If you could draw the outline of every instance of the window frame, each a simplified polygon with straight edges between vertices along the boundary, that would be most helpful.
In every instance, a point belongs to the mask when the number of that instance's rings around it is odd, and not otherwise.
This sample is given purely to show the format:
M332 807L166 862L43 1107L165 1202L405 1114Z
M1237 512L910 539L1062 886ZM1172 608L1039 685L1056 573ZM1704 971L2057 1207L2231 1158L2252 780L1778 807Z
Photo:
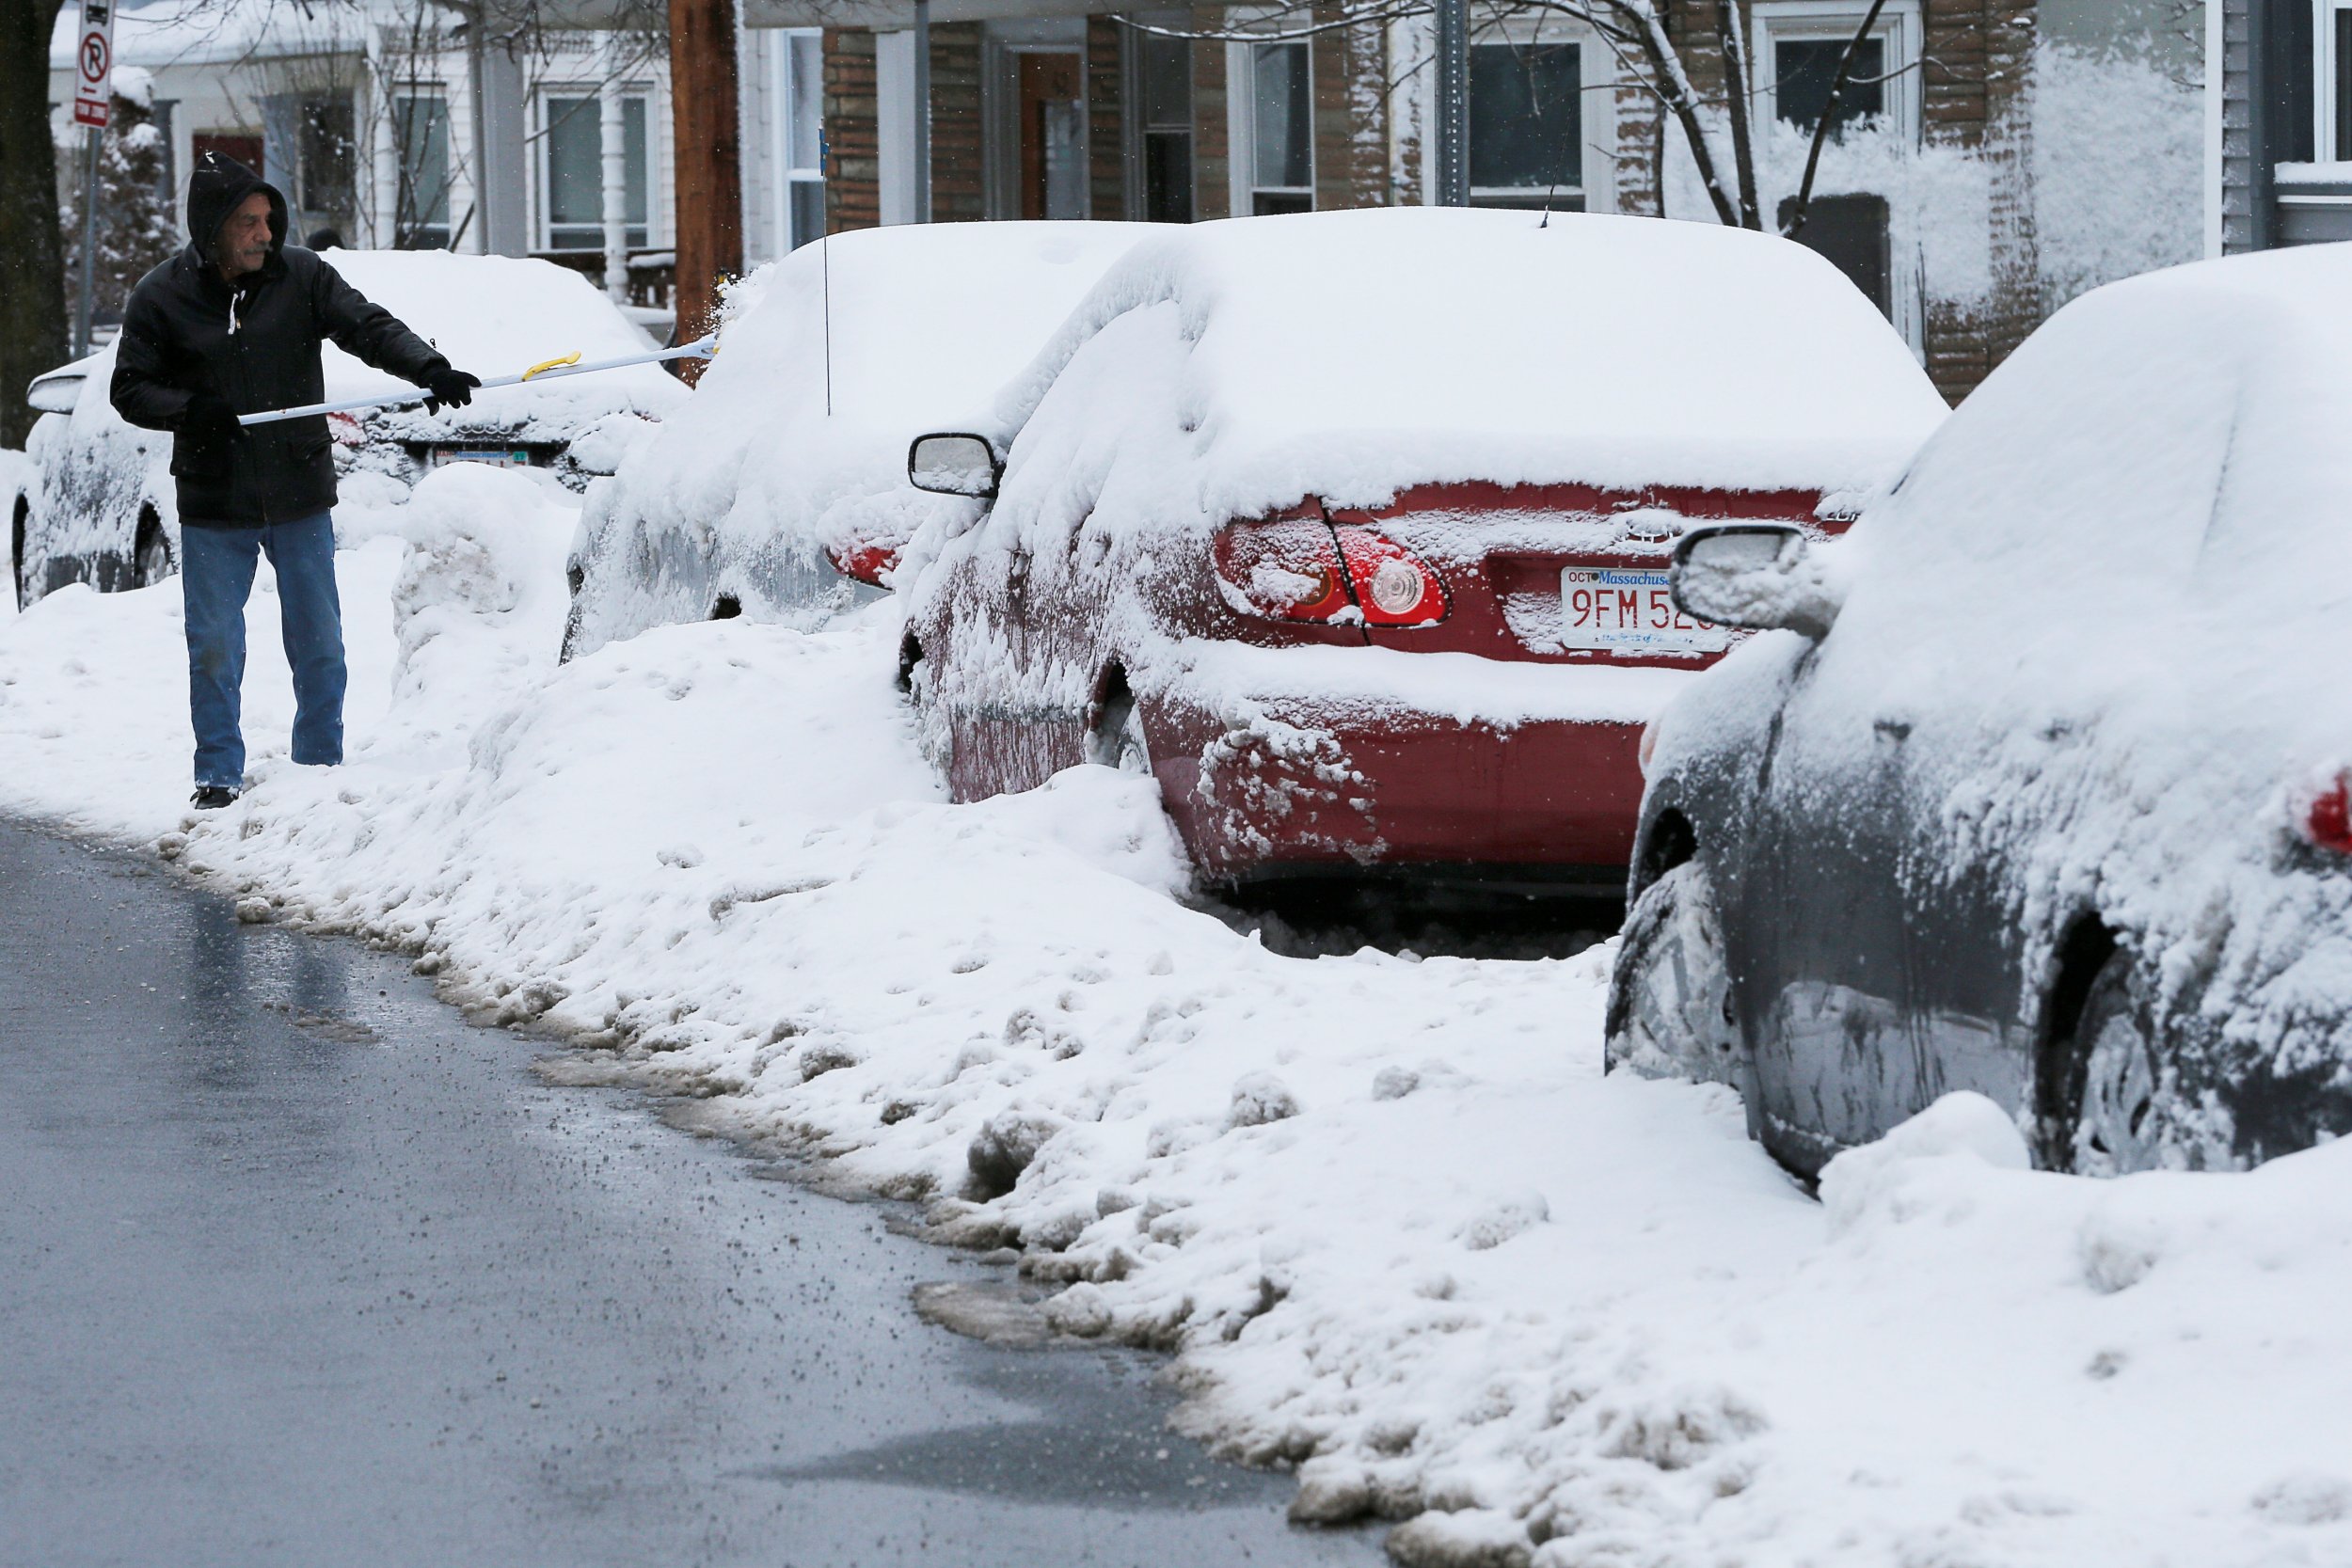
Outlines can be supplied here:
M823 30L819 28L780 28L781 45L776 62L778 101L781 104L776 152L778 222L787 253L823 235L828 226L824 164L828 146L823 105ZM794 164L795 117L802 106L793 68L800 44L814 43L817 63L815 119L817 141L815 165L803 166ZM802 237L794 232L794 198L802 188L812 185L818 188L818 228L815 233Z
M1755 123L1760 135L1768 135L1778 119L1776 45L1781 41L1850 40L1869 8L1865 0L1759 0L1755 6L1750 41L1754 83ZM1922 135L1922 109L1918 80L1922 59L1922 28L1917 0L1888 0L1871 35L1883 42L1890 72L1883 85L1886 115L1916 148Z
M1473 29L1469 47L1533 48L1572 44L1578 51L1579 134L1582 143L1578 151L1578 182L1573 186L1472 186L1470 190L1470 205L1533 209L1546 204L1556 210L1591 210L1592 165L1601 157L1600 147L1613 142L1613 130L1606 142L1595 136L1596 113L1604 100L1613 103L1614 85L1609 74L1595 72L1609 51L1594 30L1552 15L1534 17L1514 16ZM1474 162L1474 149L1466 150L1466 157Z
M1093 218L1093 124L1096 109L1084 16L1015 18L984 22L981 50L981 111L983 121L983 210L990 220L1021 220L1023 211L1019 85L1020 56L1032 54L1067 54L1078 56L1084 109L1079 118L1078 160L1086 177L1081 184L1087 198L1080 217Z
M2338 118L2338 101L2343 89L2337 79L2338 71L2352 67L2352 59L2340 59L2337 48L2338 18L2352 13L2352 0L2312 0L2313 89L2312 94L2313 126L2312 161L2321 165L2352 162L2344 142L2352 139L2352 121Z
M531 127L529 140L532 148L532 240L535 252L549 254L600 253L604 246L601 217L597 224L597 237L594 245L559 246L554 242L554 230L585 229L584 223L558 223L553 216L552 163L553 139L548 103L555 98L585 100L601 140L601 83L592 81L548 81L535 85L531 94ZM630 80L620 85L621 100L640 103L644 122L644 159L641 177L645 190L646 213L642 225L624 221L624 230L640 229L641 238L627 242L631 249L654 248L660 239L658 219L661 204L656 171L660 152L657 137L657 93L650 83ZM597 191L601 209L601 165Z
M1231 215L1255 216L1256 198L1260 194L1306 198L1306 211L1317 209L1317 183L1320 171L1316 147L1318 128L1314 101L1316 55L1311 38L1230 40L1227 45L1228 160ZM1303 48L1307 64L1307 182L1302 186L1260 184L1256 180L1256 84L1257 52L1264 48Z
M394 82L389 93L392 106L390 133L394 184L391 240L397 245L401 221L398 210L398 185L405 172L417 181L421 189L422 170L406 170L407 137L405 115L408 105L424 101L439 104L443 149L439 199L444 214L440 223L414 222L410 230L417 235L438 232L437 243L415 245L409 248L448 249L453 242L457 190L455 149L456 134L455 108L445 82L435 78Z

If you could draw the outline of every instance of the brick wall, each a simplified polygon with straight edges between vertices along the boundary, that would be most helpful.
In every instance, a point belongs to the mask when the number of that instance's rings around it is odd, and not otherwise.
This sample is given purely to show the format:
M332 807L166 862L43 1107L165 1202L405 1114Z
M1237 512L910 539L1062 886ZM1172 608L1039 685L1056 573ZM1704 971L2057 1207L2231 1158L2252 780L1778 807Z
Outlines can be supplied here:
M1986 300L1967 307L1930 300L1925 331L1929 373L1940 391L1954 404L1992 372L2036 326L2042 316L2030 179L2031 130L2027 101L2036 0L1941 0L1927 8L1922 88L1923 134L1928 144L1963 147L1978 153L1990 164L1989 245L1994 288Z
M1128 215L1127 194L1130 176L1125 137L1124 30L1106 14L1087 18L1086 80L1089 172L1089 217L1119 220Z
M1197 217L1203 220L1231 216L1230 144L1227 113L1226 45L1221 41L1202 40L1192 45L1193 81L1195 198ZM1225 26L1223 9L1204 7L1195 9L1191 24L1200 30Z
M1313 36L1310 49L1314 98L1315 207L1321 211L1385 204L1388 198L1385 27L1376 22L1332 29ZM1332 24L1343 13L1338 5L1317 5L1311 13L1317 24Z
M827 140L827 227L829 233L879 225L879 176L874 40L870 30L828 28L823 35L824 119Z
M930 31L931 117L932 122L931 205L933 221L977 221L988 216L985 182L982 71L982 25L977 22L934 25Z

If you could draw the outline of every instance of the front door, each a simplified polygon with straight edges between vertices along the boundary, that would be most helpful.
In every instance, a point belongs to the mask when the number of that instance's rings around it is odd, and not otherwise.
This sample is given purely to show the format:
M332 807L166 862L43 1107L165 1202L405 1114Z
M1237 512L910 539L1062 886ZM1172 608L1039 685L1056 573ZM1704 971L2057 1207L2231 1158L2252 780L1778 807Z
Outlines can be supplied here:
M1025 52L1015 56L1020 216L1028 219L1081 219L1087 215L1087 184L1083 55L1075 52Z

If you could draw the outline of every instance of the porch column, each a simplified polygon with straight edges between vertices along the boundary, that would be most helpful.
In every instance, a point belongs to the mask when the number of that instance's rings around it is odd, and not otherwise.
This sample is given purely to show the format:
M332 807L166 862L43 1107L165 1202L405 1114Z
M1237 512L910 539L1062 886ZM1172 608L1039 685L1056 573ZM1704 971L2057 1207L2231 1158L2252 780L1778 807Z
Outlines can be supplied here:
M626 132L622 85L618 78L624 56L619 35L607 31L598 36L601 187L605 292L616 304L628 302L628 279Z

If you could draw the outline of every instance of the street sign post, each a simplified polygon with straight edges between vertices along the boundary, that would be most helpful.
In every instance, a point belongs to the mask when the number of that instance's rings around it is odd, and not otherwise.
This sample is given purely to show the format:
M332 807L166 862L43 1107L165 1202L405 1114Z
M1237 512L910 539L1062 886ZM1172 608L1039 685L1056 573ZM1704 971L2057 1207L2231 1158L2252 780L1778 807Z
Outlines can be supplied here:
M76 358L88 355L90 345L100 160L103 135L110 121L115 0L82 0L73 121L86 129L85 181L79 295L74 343Z
M114 22L114 0L82 0L74 113L75 124L102 131L109 125L113 59L112 36Z

